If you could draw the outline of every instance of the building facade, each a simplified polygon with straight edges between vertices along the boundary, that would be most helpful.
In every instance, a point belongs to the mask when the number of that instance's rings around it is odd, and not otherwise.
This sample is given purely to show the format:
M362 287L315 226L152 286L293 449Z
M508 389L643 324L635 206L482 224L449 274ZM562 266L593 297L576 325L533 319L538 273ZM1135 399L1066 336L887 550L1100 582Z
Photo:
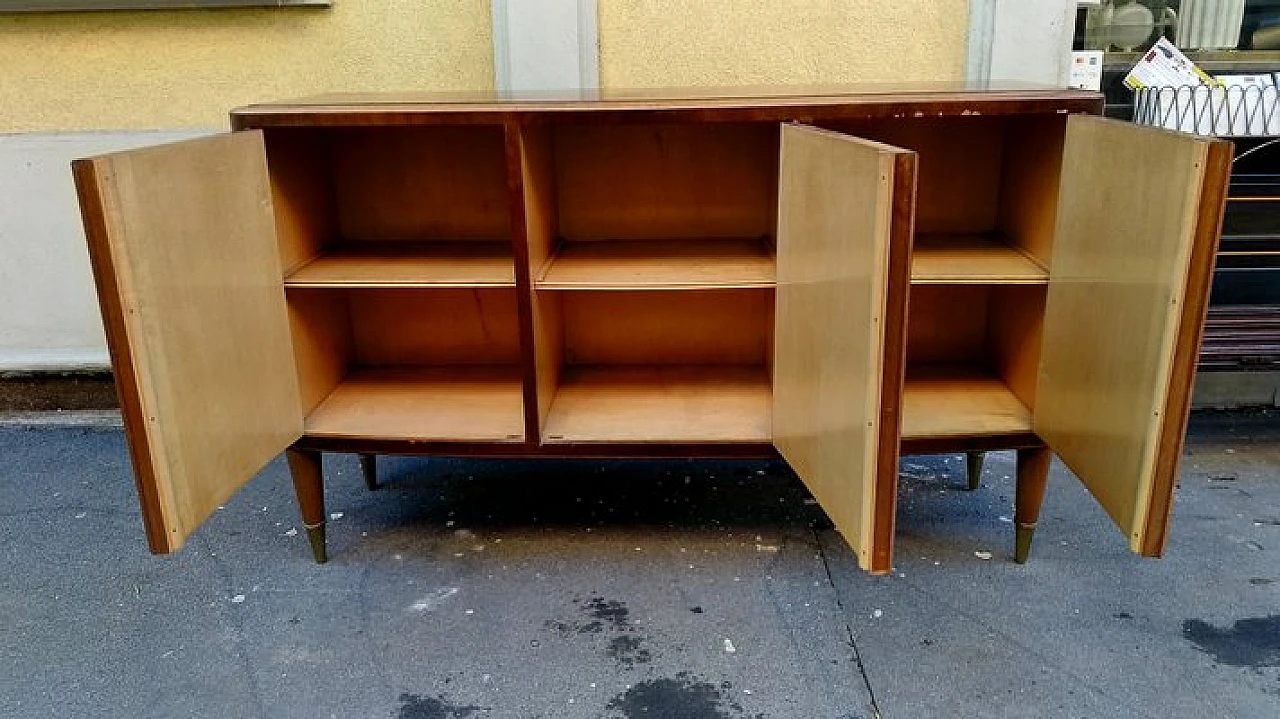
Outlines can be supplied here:
M666 88L751 85L1013 79L1060 85L1065 81L1076 13L1076 0L748 0L691 2L671 0L336 0L261 8L0 13L0 373L107 369L108 360L68 165L76 157L226 130L228 109L243 104L323 93L356 91L533 92L588 88ZM16 1L10 9L40 4Z

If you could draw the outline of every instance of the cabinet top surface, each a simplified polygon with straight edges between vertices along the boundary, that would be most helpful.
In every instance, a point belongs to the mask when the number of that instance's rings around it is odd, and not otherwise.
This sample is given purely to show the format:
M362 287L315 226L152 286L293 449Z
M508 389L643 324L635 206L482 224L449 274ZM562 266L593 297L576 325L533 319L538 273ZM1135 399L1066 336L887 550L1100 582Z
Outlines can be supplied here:
M692 117L709 120L774 121L801 115L806 118L937 116L1071 112L1099 113L1103 106L1102 94L1021 83L949 83L715 87L630 90L593 90L546 93L357 93L329 94L295 100L252 105L232 110L232 125L238 129L302 125L458 123L499 123L518 115L556 117L626 115L654 115L676 120Z

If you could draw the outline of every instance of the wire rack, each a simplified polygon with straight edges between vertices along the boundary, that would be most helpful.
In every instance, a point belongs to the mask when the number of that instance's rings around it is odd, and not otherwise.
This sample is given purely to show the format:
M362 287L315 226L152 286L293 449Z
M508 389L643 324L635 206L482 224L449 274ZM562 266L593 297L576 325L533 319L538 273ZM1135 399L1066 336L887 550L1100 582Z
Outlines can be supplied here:
M1273 86L1188 86L1143 87L1136 91L1133 122L1198 134L1225 137L1280 137L1280 114L1277 88Z

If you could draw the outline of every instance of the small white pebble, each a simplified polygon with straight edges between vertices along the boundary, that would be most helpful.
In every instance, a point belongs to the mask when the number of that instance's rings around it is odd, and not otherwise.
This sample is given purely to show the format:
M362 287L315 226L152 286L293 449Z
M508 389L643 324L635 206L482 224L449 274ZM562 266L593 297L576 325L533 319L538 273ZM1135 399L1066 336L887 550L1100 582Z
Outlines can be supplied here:
M456 522L454 520L450 520L445 523L446 527L450 528L454 526L455 526Z
M872 614L873 618L880 619L883 615L883 611L879 609L875 609Z
M343 518L344 514L343 512L335 512L330 514L331 520L337 520Z
M1013 522L1012 518L1005 516L1000 516L998 520L1004 523L1011 523Z
M246 596L243 594L237 594L232 597L230 601L237 604L245 602Z
M752 691L748 689L744 689L743 692L743 693L747 695L751 695L752 693Z
M775 545L756 544L755 547L758 552L779 552L779 547Z
M593 682L589 684L590 688L596 688L597 686L597 684Z
M727 638L723 640L724 651L727 653L735 653L736 649L733 643L730 639Z
M635 546L634 551L638 552L642 551L642 548L640 547L636 547Z
M974 556L980 559L985 560L990 560L993 556L991 552L987 551L975 551Z
M87 514L87 512L81 512L75 515L76 520L77 519L81 519L86 518Z
M473 615L474 614L474 610L472 609L467 609L466 611L465 609L465 614L469 615Z
M283 533L285 534L283 535L291 537L298 535L298 530L295 528L291 528Z
M459 558L465 556L464 553L459 552L452 555L456 558Z

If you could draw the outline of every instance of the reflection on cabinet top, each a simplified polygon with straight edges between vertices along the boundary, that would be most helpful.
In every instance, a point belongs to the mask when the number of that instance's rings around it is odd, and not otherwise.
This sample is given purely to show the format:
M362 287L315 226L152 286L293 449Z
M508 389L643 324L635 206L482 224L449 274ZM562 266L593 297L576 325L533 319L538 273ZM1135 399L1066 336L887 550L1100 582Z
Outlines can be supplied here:
M916 83L764 87L689 88L642 90L592 90L575 94L503 95L496 93L357 93L325 95L290 101L252 105L231 111L233 129L297 126L448 124L457 123L499 123L516 114L543 114L566 120L585 119L596 121L642 115L649 121L705 119L748 121L814 120L852 118L888 118L918 116L997 115L1056 113L1101 113L1104 103L1102 94L1013 83Z

